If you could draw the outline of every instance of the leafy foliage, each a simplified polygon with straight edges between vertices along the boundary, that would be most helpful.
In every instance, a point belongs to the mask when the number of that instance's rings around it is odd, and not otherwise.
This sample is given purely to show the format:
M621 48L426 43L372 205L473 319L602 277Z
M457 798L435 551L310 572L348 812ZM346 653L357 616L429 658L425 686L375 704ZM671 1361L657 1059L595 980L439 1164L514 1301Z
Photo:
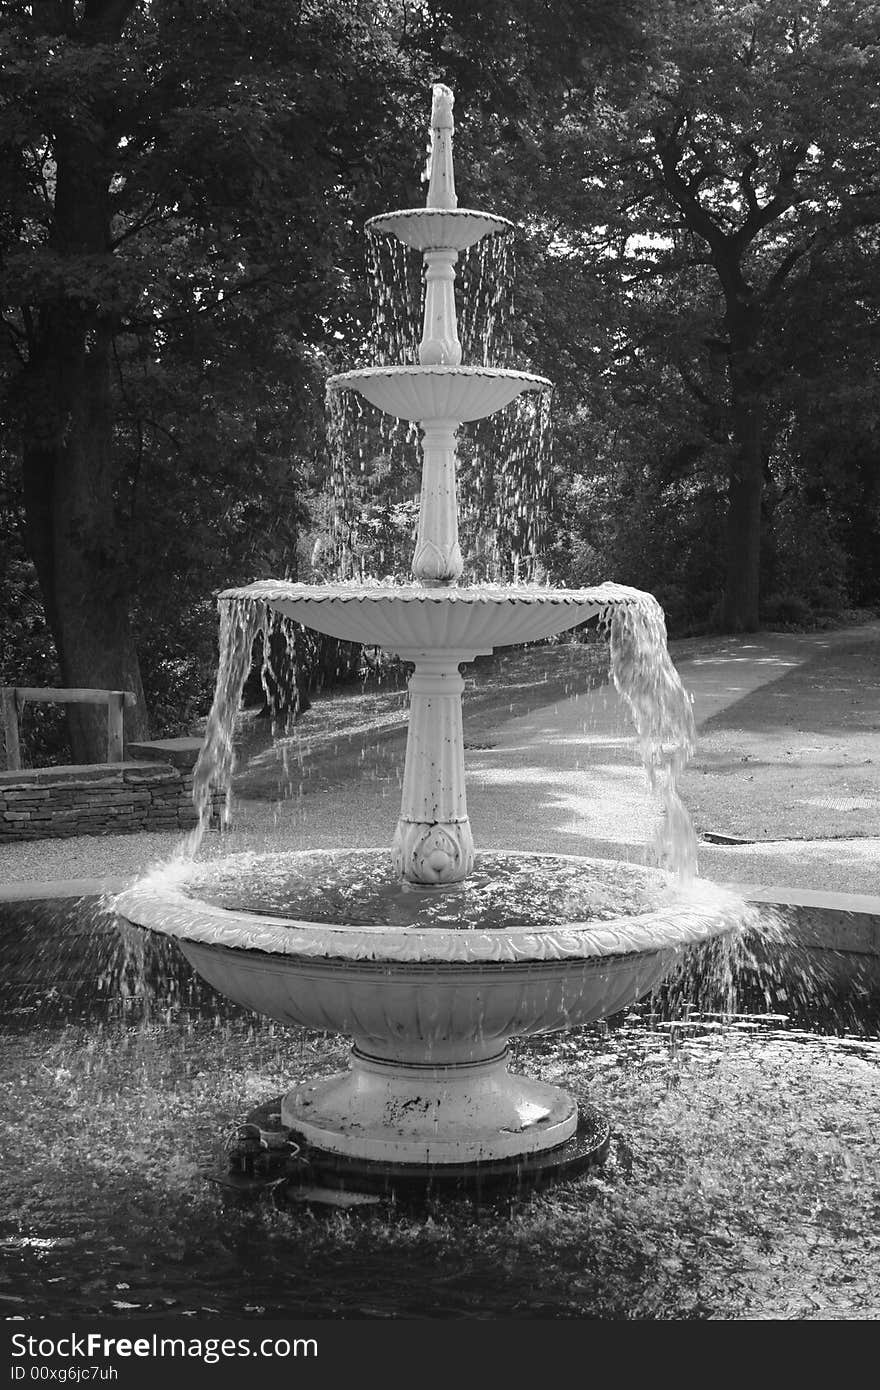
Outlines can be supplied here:
M568 443L587 434L596 456L586 473L606 476L617 503L630 505L633 476L660 502L673 476L680 484L669 509L674 541L705 622L714 612L728 626L755 625L762 570L767 591L800 583L797 574L773 573L771 559L797 546L797 519L773 509L774 491L791 460L785 442L809 432L847 378L851 406L858 418L872 417L870 378L878 355L875 265L880 194L876 171L877 96L871 77L880 51L880 14L876 6L841 0L805 7L780 0L760 7L734 0L708 4L670 3L655 9L645 64L626 66L597 98L574 84L550 116L546 107L526 113L516 165L534 240L541 243L529 305L539 362L542 344L563 382ZM692 498L704 494L702 527L720 493L726 500L721 527L712 522L705 545L727 555L721 573L689 544L691 506L679 520L683 489ZM584 471L580 457L563 455L568 478ZM666 530L667 512L648 506L660 530ZM869 368L856 388L858 354ZM776 543L774 524L786 530L784 544ZM632 529L644 539L641 515Z
M156 733L181 731L203 707L214 664L214 592L261 575L309 578L328 503L323 380L361 357L369 335L361 224L369 215L413 202L421 168L427 88L433 78L455 86L458 157L466 199L521 221L513 358L557 382L553 518L540 566L557 583L614 577L657 591L675 629L749 623L785 611L802 616L878 601L877 330L877 63L880 22L877 4L720 1L496 0L490 5L203 0L96 0L88 5L9 2L0 17L5 96L0 109L0 370L7 603L2 621L9 678L142 687ZM379 449L388 470L366 496L356 548L369 568L404 569L414 480Z

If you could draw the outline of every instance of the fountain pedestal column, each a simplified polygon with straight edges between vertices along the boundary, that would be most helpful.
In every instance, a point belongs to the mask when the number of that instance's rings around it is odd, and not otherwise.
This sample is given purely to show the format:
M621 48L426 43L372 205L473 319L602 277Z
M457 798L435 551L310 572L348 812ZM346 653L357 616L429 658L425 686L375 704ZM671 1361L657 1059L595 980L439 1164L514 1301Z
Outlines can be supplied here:
M458 538L456 466L456 422L443 420L423 421L423 460L418 528L412 566L413 576L431 587L452 584L460 577L463 569L463 560Z
M419 361L421 365L460 365L463 349L458 338L454 296L455 266L457 259L457 251L438 249L426 251L423 257L426 287L423 336L419 349Z
M395 869L409 882L427 884L449 883L462 880L473 870L474 848L466 804L461 696L464 686L458 667L460 662L470 660L478 653L448 651L400 652L401 657L416 664L409 681L410 711L401 810L392 848Z

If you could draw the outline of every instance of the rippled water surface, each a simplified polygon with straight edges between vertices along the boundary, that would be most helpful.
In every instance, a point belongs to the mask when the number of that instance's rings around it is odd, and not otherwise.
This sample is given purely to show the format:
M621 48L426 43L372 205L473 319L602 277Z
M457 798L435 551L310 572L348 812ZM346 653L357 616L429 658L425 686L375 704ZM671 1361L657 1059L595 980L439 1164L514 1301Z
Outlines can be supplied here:
M478 854L474 872L461 883L424 888L406 883L394 871L389 853L353 850L339 856L324 853L244 855L194 868L182 887L188 896L228 909L314 922L389 925L415 929L435 926L455 929L556 925L567 923L610 920L620 915L651 911L660 906L668 892L665 876L636 865L545 855Z

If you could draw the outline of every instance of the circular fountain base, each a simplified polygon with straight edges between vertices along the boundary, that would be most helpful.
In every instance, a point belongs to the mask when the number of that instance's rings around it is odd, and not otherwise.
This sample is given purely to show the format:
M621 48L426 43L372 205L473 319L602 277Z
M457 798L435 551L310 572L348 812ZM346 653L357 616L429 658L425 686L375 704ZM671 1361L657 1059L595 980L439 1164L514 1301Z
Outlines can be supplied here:
M484 1163L516 1157L522 1159L564 1143L577 1129L577 1108L573 1099L555 1086L507 1072L507 1048L486 1059L438 1065L374 1057L355 1047L350 1070L294 1089L282 1100L281 1123L324 1152L376 1162L433 1165Z
M471 1162L434 1163L373 1160L332 1152L311 1141L299 1128L288 1129L279 1120L284 1097L262 1103L247 1116L247 1124L262 1132L279 1128L293 1148L294 1158L285 1158L283 1150L269 1150L259 1173L253 1168L250 1176L216 1180L239 1196L257 1195L268 1185L277 1204L305 1202L330 1208L374 1202L382 1197L420 1202L436 1194L462 1195L479 1201L520 1194L575 1176L605 1163L611 1144L610 1126L604 1114L590 1105L577 1106L575 1127L570 1137L556 1146L522 1155ZM231 1167L238 1172L241 1164L233 1153Z

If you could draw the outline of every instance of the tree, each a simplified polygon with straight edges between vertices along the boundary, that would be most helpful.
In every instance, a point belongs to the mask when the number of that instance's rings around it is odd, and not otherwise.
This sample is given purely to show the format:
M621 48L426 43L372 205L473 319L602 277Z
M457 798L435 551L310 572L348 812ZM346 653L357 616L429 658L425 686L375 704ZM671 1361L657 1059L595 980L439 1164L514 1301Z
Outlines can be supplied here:
M131 688L138 698L126 734L145 734L149 723L138 649L181 595L182 572L210 571L221 539L233 583L251 560L279 550L285 534L275 524L284 425L295 419L297 474L315 464L321 377L349 356L366 331L361 283L361 223L417 181L429 79L452 80L463 99L500 111L518 105L508 91L513 76L533 95L551 80L559 89L606 37L619 45L631 12L599 0L506 0L483 12L454 1L416 5L350 0L7 0L0 24L5 91L0 106L0 177L6 210L0 228L0 275L7 430L18 441L26 538L65 684ZM101 716L73 707L73 755L83 761L103 757ZM248 492L247 468L256 466L259 478Z
M286 332L290 389L308 413L321 353L358 308L344 297L352 262L352 216L374 191L373 159L379 146L401 149L388 130L406 117L406 78L384 30L354 5L310 6L245 0L38 0L6 6L2 31L6 92L0 112L0 168L6 211L0 231L8 414L19 440L27 539L65 684L131 689L138 698L127 736L145 734L148 720L132 619L133 542L145 496L143 461L160 437L181 452L183 442L154 406L157 379L173 357L186 359L179 378L202 385L202 406L213 427L210 381L219 379L233 324L242 336L263 340L271 324L270 357ZM74 707L72 738L75 758L101 759L105 732L89 707Z
M660 306L648 336L628 336L627 350L655 356L662 342L687 389L711 416L724 412L727 447L726 565L720 622L733 631L758 625L763 500L777 399L794 370L786 308L796 294L802 300L840 246L856 244L880 223L877 72L880 53L880 7L862 0L766 0L673 0L655 9L648 49L655 55L641 72L631 66L600 101L572 86L554 128L540 133L543 176L534 157L526 156L534 220L554 242L559 266L587 263L597 281L616 286L619 298L618 342ZM668 311L682 307L680 340Z

